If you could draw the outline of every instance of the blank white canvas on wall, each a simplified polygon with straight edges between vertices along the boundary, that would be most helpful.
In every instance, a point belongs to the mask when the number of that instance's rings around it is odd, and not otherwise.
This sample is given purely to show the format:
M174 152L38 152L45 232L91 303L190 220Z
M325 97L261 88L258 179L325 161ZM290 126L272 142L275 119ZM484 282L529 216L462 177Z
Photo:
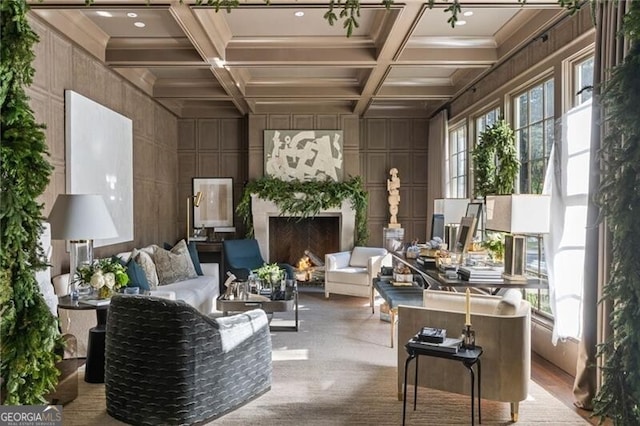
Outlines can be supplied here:
M103 196L118 232L117 238L94 240L94 246L99 247L133 240L133 180L132 147L133 141L132 120L71 90L65 90L66 190L68 194L99 194Z

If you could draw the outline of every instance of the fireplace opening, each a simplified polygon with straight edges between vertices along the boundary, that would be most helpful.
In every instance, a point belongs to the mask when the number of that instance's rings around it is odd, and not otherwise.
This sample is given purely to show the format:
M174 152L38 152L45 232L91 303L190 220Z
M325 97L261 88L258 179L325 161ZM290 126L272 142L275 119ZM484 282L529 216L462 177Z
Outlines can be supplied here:
M310 251L322 260L327 253L338 252L340 247L340 218L336 216L317 216L313 218L305 218L269 217L269 262L281 262L290 264L295 267L306 251Z

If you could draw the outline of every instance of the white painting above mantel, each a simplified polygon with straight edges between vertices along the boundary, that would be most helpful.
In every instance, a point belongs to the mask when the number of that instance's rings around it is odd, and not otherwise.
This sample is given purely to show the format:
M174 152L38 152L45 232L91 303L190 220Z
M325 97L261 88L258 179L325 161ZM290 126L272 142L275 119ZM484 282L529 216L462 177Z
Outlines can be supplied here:
M264 130L264 143L265 175L288 181L296 180L303 181L330 180L341 183L344 175L343 164L343 130Z

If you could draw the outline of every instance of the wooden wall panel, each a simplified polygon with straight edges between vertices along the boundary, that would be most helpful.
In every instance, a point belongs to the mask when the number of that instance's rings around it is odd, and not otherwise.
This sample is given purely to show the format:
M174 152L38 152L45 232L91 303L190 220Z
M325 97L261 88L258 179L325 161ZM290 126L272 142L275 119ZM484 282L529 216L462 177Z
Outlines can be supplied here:
M387 181L390 169L394 167L398 169L398 175L401 181L398 221L405 230L406 241L417 238L424 242L426 238L426 190L428 184L426 174L428 123L421 119L391 119L378 118L374 119L362 119L361 128L363 134L360 143L360 155L364 162L361 166L365 172L365 185L370 197L368 213L369 223L370 245L382 245L383 228L388 225L390 217L388 201Z
M198 119L197 140L197 147L198 151L218 151L220 147L219 140L220 120L216 119Z
M71 89L133 120L134 208L134 241L97 248L94 254L98 258L144 245L162 243L158 238L174 240L178 233L175 223L179 157L176 152L177 138L177 118L138 89L59 33L52 29L31 12L28 19L41 40L35 47L35 82L27 91L38 118L47 128L45 133L50 153L49 161L54 168L50 181L41 199L44 204L43 216L47 216L57 196L66 192L65 175L67 169L65 161L64 108L64 89ZM68 272L69 260L64 241L53 241L52 275Z
M178 145L181 149L188 150L195 150L196 146L195 120L183 119L178 121Z

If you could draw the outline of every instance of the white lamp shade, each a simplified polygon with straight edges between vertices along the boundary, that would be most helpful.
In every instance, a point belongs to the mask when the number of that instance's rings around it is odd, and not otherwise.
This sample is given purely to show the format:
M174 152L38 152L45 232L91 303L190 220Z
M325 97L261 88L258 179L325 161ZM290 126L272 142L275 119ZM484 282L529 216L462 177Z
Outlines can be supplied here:
M543 234L549 232L550 224L550 195L526 194L513 194L511 195L504 195L486 196L486 229L495 231L508 232L514 234Z
M467 207L470 201L468 198L447 198L445 199L434 199L434 214L444 214L444 221L445 225L454 224L460 224L461 218L466 216Z
M47 219L51 224L51 231L52 239L65 240L88 240L113 238L118 236L116 228L102 196L91 194L59 194Z

